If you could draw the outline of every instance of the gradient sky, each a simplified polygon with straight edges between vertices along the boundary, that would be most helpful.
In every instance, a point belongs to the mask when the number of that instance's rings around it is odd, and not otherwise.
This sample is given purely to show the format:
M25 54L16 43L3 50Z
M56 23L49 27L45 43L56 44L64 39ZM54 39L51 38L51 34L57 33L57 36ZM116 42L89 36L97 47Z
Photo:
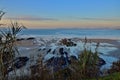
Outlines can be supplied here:
M7 12L5 16L3 18L1 22L2 23L7 23L11 21L9 20L17 21L20 23L21 23L28 27L33 28L71 28L75 27L78 28L86 28L97 27L102 28L106 27L113 28L120 27L120 0L0 0L0 9L2 9L6 12Z

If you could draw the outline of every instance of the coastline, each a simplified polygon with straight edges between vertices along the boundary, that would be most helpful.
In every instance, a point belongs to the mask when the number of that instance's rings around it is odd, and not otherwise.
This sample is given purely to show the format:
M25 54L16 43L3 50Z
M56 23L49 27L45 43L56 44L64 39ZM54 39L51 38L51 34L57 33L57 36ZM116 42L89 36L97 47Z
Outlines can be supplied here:
M44 46L45 43L46 47L53 43L56 43L60 40L65 38L50 38L49 40L49 37L46 41L46 38L42 37L37 38L39 37L36 38L35 36L34 39L32 39L28 40L27 38L23 40L17 41L16 44L17 46L24 47L32 48L35 47L39 47ZM87 42L90 43L98 43L102 44L103 42L104 45L100 45L103 47L107 47L105 46L110 47L114 47L118 49L108 52L110 53L106 55L111 56L118 58L120 57L119 50L120 52L120 42L117 41L119 40L111 39L94 39L90 38L92 39L87 39ZM67 38L65 39L70 39L75 42L76 42L80 41L84 43L84 40L86 39L78 38ZM109 45L105 45L108 44L111 44ZM41 41L42 39L42 43ZM104 44L105 42L106 44Z

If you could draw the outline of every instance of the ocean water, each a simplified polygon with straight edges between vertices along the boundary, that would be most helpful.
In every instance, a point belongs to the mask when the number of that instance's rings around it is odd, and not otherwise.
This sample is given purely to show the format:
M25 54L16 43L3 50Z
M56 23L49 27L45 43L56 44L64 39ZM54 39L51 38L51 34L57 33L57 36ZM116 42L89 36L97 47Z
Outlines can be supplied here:
M85 38L83 37L94 38L103 38L107 39L105 38L110 39L119 39L120 41L120 30L110 29L26 29L22 31L19 35L35 36L52 36L50 35L54 36L58 36L56 37L61 36L59 37L64 36L74 37L78 37Z

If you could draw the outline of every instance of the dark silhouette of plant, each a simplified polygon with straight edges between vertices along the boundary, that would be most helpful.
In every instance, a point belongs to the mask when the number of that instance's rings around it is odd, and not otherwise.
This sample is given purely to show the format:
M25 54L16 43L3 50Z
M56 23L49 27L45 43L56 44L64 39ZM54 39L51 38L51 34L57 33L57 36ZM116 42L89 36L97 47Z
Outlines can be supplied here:
M114 61L111 67L112 68L108 70L108 72L109 74L117 72L120 72L120 60L119 60L115 62Z
M99 57L98 56L97 47L98 49L99 44L96 45L95 52L91 52L93 51L87 49L86 47L87 41L87 39L85 39L84 49L80 54L78 60L71 60L71 65L70 63L69 69L71 70L70 74L71 73L70 79L73 80L78 80L91 78L95 77L93 78L97 78L99 75L100 70L98 65L97 65L99 61L98 60Z
M8 67L10 63L14 58L15 57L15 53L19 53L15 43L16 41L17 34L24 28L26 28L22 25L20 25L16 22L12 22L10 26L10 28L9 26L6 30L2 30L0 34L0 69L1 75L0 75L3 80L4 78L5 77L7 73Z
M2 18L5 13L5 11L4 13L1 9L0 12L0 21Z
M1 20L3 16L3 15L6 13L1 10L0 11L0 20ZM2 25L4 25L0 23L0 27Z

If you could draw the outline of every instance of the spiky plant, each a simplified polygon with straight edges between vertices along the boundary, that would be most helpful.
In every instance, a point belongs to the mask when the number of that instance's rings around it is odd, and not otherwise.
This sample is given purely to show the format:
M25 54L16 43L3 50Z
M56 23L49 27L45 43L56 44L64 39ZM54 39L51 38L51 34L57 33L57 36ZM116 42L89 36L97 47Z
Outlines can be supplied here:
M120 72L120 60L117 61L112 63L111 69L108 70L108 72L109 74L117 72Z
M7 69L10 62L14 59L16 51L18 54L18 50L15 43L16 41L17 34L24 28L26 28L22 25L20 25L16 22L12 22L10 26L11 27L9 27L5 30L1 31L0 36L1 34L0 39L0 69L1 75L0 76L3 76L1 78L3 79L7 73Z
M4 11L0 10L0 21L5 13ZM2 25L4 25L0 23L0 27Z
M1 19L5 13L4 11L0 10L0 21Z
M78 56L78 60L76 60L72 61L70 67L72 71L71 74L74 74L70 77L73 79L78 80L83 79L96 77L97 78L99 71L99 69L97 65L98 63L98 54L97 49L99 45L99 43L96 45L95 52L91 52L93 51L87 49L86 47L87 41L86 37L85 39L85 42L83 48L84 46L84 50L81 52L80 53L79 58Z

